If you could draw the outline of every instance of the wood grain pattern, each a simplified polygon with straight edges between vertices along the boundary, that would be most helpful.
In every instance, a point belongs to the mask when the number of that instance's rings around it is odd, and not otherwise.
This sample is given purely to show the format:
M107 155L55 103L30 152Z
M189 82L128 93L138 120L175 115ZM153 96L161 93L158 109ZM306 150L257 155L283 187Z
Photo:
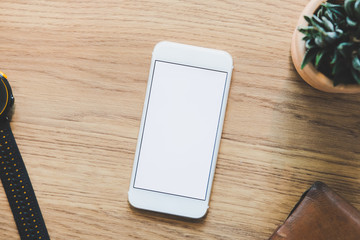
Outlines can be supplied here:
M323 181L360 209L360 149L359 145L360 127L360 99L358 95L336 95L319 92L302 81L295 71L290 58L290 42L299 14L308 1L302 0L215 1L177 0L132 1L100 0L87 1L3 0L2 5L0 52L0 68L7 74L16 98L16 110L13 117L12 128L27 167L52 239L267 239L280 223L284 220L303 192L316 180ZM127 201L127 195L146 87L152 49L161 39L225 50L234 57L234 70L209 212L205 220L194 222L131 209ZM1 187L0 194L0 239L19 239L5 195Z

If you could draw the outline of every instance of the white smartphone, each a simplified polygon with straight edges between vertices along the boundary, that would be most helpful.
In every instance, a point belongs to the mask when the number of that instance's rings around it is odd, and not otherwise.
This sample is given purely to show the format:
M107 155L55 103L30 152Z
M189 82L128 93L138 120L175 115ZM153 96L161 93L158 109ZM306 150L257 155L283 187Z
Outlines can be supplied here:
M145 101L144 105L128 197L129 202L133 207L186 217L198 219L203 217L207 211L221 136L233 65L232 57L227 52L170 42L160 42L155 47L153 51Z

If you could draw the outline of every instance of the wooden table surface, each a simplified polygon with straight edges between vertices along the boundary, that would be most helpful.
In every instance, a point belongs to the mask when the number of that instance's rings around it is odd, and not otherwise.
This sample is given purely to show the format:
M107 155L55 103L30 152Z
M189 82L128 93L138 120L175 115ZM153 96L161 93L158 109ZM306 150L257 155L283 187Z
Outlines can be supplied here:
M296 73L290 58L290 42L298 17L308 0L267 0L223 1L173 0L134 1L99 0L85 1L3 0L0 24L0 69L7 74L16 99L16 108L11 125L29 173L50 234L52 239L265 239L283 222L304 191L316 180L322 180L360 210L360 99L359 95L337 95L320 92L307 85ZM201 221L194 222L132 209L127 200L127 194L142 111L152 50L155 43L165 40L225 50L234 57L234 69L208 216ZM4 191L0 189L0 239L19 239L16 228Z

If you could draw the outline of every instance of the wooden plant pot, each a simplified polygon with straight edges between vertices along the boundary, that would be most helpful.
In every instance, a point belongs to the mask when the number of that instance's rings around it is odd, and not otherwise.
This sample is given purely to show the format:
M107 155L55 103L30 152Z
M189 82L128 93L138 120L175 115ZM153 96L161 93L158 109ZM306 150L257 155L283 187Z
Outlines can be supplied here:
M346 85L340 84L335 87L333 85L333 81L317 70L312 63L308 63L302 70L301 68L301 64L306 50L305 43L302 39L304 35L298 31L298 26L307 26L308 24L304 18L304 15L312 16L313 14L325 0L311 0L302 12L300 17L296 28L293 34L291 48L291 53L293 62L296 69L299 74L308 84L317 89L325 92L338 93L360 93L360 85L354 84Z

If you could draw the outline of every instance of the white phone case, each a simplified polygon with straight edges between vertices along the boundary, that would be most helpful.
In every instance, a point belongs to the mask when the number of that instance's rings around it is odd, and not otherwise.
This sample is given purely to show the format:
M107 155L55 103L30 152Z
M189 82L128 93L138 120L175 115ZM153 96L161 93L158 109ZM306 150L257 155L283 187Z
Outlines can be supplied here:
M227 52L170 42L160 42L155 47L153 52L145 100L128 196L128 200L133 207L196 219L203 217L207 211L221 136L233 66L232 58Z

